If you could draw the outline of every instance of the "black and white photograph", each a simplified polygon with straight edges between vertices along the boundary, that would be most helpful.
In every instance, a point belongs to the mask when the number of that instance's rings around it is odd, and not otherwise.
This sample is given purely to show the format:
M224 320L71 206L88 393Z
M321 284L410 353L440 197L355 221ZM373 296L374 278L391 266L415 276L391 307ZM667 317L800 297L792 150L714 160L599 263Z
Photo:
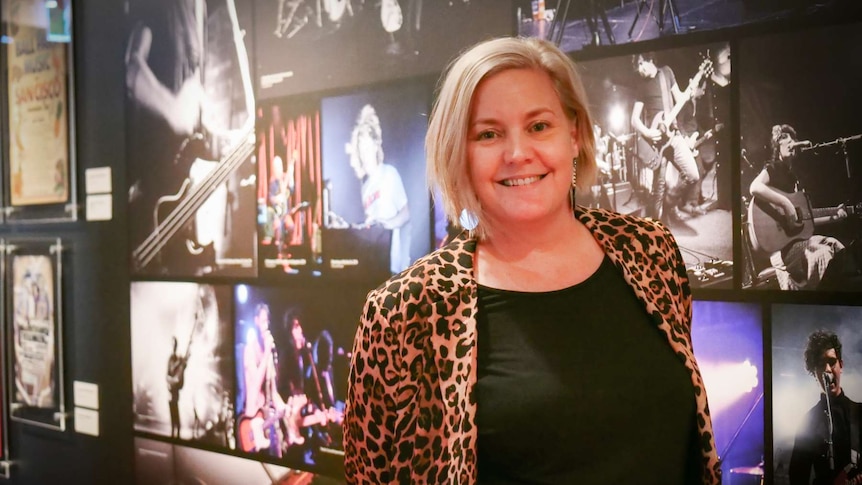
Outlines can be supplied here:
M181 282L134 282L131 287L132 370L134 427L137 431L181 441L225 449L235 449L233 394L234 381L232 344L233 339L231 287Z
M404 0L254 0L257 87L259 99L356 86L383 81L439 72L464 47L489 37L512 34L512 0L464 0L442 1Z
M744 288L782 290L849 291L862 289L862 252L860 248L862 201L862 118L858 115L862 101L862 62L858 56L862 40L862 27L858 23L748 39L740 43L739 75L740 105L740 166L744 267L742 282Z
M144 438L138 437L135 440L135 483L139 485L161 485L184 484L213 485L224 484L265 485L340 485L345 483L344 479L339 480L305 471L293 469L278 465L203 450Z
M265 458L290 467L317 472L331 477L343 477L342 421L347 388L347 374L358 315L361 311L365 290L357 288L307 287L301 290L293 290L237 285L235 289L236 313L236 369L238 382L236 403L237 443L239 451ZM339 305L331 304L334 298L338 299Z
M731 46L724 42L583 62L579 65L594 121L598 178L590 191L577 193L578 204L661 220L677 239L693 288L731 288L733 283L733 219L731 213L731 169L730 132Z
M830 483L856 483L862 475L854 458L859 456L859 417L862 395L862 307L843 306L781 304L772 306L772 410L774 485Z
M708 395L716 446L722 461L722 483L728 485L760 485L765 474L764 465L764 371L762 310L760 304L748 303L694 300L693 304L692 341Z
M321 151L320 105L318 100L294 97L266 102L261 108L257 124L258 140L258 222L260 249L261 275L300 275L321 276L323 263L321 234L323 229L325 187L322 180Z
M844 0L798 0L786 1L764 0L594 0L586 1L516 0L516 18L519 35L550 39L567 52L589 50L598 47L630 43L754 24L798 19L813 15L839 12L851 3Z
M249 56L249 28L250 14L241 17L233 0L132 0L128 8L128 36L125 51L126 79L126 127L131 258L133 274L182 277L203 276L255 276L257 269L256 263L255 198L256 192L254 146L255 106ZM239 2L248 9L248 2Z
M430 196L425 177L424 139L431 96L431 85L414 81L338 96L324 98L321 102L323 140L322 151L324 229L322 235L324 268L329 274L378 283L404 270L417 258L429 252L431 244Z

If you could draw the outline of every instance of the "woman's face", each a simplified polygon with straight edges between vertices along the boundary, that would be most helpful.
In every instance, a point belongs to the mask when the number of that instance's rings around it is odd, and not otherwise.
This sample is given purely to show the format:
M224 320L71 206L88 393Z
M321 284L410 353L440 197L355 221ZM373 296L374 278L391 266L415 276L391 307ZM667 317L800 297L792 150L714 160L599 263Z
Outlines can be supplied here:
M779 151L779 156L782 160L790 157L794 154L795 150L794 145L793 145L796 141L790 133L784 132L786 133L782 133L778 139Z
M572 160L578 153L575 125L567 118L549 75L543 71L531 69L510 69L495 74L483 80L477 88L472 101L468 137L468 166L472 187L490 224L503 226L552 222L563 213L570 218L569 194L572 176Z

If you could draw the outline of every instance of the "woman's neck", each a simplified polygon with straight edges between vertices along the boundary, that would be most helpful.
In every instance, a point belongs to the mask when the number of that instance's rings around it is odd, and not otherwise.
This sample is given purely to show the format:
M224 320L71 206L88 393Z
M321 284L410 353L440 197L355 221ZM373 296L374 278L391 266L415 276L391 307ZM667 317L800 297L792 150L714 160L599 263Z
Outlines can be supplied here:
M587 228L570 215L567 219L550 225L546 224L540 228L528 227L507 228L502 230L496 230L488 237L479 242L477 249L476 274L478 283L496 288L523 291L550 291L571 286L585 279L597 269L603 257L603 252Z

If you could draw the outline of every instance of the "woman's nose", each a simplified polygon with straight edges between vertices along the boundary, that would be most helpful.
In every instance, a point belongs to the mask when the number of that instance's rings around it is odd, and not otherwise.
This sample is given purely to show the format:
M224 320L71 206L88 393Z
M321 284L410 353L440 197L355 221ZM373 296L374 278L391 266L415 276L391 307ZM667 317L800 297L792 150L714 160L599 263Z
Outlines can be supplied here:
M506 161L510 163L519 163L528 160L532 151L532 147L531 142L525 134L519 132L515 132L507 137L506 152Z

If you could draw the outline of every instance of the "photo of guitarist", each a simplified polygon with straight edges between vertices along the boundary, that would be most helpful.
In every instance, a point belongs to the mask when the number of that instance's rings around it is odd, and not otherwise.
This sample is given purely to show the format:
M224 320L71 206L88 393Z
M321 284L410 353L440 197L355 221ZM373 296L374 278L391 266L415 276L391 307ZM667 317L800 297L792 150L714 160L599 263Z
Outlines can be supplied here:
M838 336L830 331L816 330L809 335L804 353L805 369L817 382L821 392L819 401L807 412L797 431L788 469L790 485L830 484L862 484L862 476L857 476L862 428L860 424L860 404L847 397L842 388L841 381L844 364L842 356L842 344Z
M173 351L169 358L167 368L167 382L170 394L169 406L171 426L171 438L180 439L180 434L179 393L184 385L184 375L190 354L188 350L184 356L180 356L177 351L178 343L176 337L172 337L173 345Z
M671 226L678 224L687 218L681 211L689 191L697 189L700 176L697 164L689 140L677 129L676 118L681 110L691 99L693 92L709 68L708 61L703 65L684 91L680 89L673 71L668 65L657 66L652 53L637 53L632 58L632 65L642 80L638 96L631 113L631 125L639 135L637 143L638 156L646 168L654 170L652 199L647 210L647 216L659 219ZM668 183L668 161L678 174L673 183Z
M814 227L824 223L841 221L847 217L847 212L840 206L823 217L813 217L801 184L793 170L793 162L800 148L811 143L806 141L799 141L795 128L786 124L772 126L771 136L772 158L750 184L751 202L750 230L756 249L771 251L770 262L775 272L781 290L816 290L830 263L838 252L844 249L844 245L836 238L813 233ZM756 214L767 214L766 221L773 224L760 224ZM773 226L776 231L767 231Z

